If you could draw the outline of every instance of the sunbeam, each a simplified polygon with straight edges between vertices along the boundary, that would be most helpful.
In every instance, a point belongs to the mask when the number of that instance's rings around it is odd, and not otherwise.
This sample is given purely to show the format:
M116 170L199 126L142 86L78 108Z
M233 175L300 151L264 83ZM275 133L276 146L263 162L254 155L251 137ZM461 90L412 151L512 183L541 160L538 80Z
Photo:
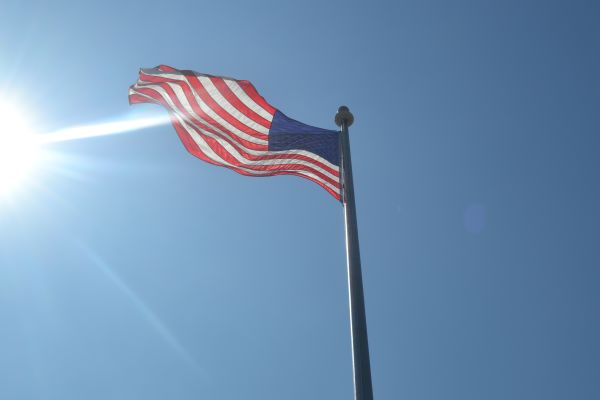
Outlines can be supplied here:
M48 133L36 135L35 140L41 144L68 141L95 137L112 135L125 133L149 127L161 125L170 122L169 116L164 116L127 119L117 121L102 123L76 126L63 129Z
M35 116L25 112L29 107L18 107L14 101L9 102L5 99L0 98L0 197L7 199L13 196L16 189L25 185L28 181L32 181L32 177L36 170L42 169L42 164L49 166L57 157L45 148L54 143L121 134L169 123L171 119L166 115L162 115L149 117L141 115L129 115L112 121L81 125L69 127L46 133L37 131L30 126L30 122Z
M140 313L173 350L183 359L192 366L197 369L201 369L196 360L191 357L189 353L172 333L159 318L143 301L99 256L85 245L78 243L81 248L92 263L103 272L108 279L126 296Z

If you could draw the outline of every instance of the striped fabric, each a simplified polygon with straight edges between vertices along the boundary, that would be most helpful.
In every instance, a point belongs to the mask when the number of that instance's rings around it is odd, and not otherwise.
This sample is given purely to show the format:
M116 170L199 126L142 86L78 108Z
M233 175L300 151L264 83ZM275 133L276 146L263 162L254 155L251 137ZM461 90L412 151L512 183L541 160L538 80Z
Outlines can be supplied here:
M241 174L252 176L268 176L284 174L297 175L314 181L340 200L340 161L338 132L313 127L291 119L266 102L250 82L180 70L162 65L151 69L141 69L138 82L129 88L129 103L154 103L162 105L169 111L174 128L187 150L195 156L207 162L229 168Z

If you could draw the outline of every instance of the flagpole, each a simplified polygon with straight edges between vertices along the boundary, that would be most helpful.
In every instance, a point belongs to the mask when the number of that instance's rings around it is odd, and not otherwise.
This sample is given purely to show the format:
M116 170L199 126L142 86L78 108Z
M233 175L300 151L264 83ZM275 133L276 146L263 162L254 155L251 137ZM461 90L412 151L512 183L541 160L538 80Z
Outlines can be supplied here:
M335 117L335 122L340 128L342 179L343 190L342 197L344 208L346 247L348 279L351 332L352 344L353 366L354 400L373 400L367 330L359 245L351 160L348 127L354 122L354 118L347 106L340 106Z

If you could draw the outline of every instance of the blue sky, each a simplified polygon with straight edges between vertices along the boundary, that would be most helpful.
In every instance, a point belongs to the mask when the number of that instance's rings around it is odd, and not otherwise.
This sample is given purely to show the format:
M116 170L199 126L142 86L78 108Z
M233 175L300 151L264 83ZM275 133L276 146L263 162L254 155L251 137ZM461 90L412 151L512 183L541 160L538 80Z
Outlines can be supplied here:
M599 179L600 9L594 1L550 1L246 2L160 1L45 2L4 0L0 14L0 97L25 105L32 123L41 133L76 125L113 121L135 114L158 115L164 112L155 105L128 106L126 88L136 80L138 68L161 64L250 80L266 99L289 116L309 124L333 129L336 107L346 103L355 115L351 138L375 398L382 399L597 399L600 395L600 316ZM162 126L114 136L58 143L47 147L53 154L19 191L0 201L0 399L351 399L352 376L341 205L315 184L295 177L249 178L206 164L187 154L171 127Z

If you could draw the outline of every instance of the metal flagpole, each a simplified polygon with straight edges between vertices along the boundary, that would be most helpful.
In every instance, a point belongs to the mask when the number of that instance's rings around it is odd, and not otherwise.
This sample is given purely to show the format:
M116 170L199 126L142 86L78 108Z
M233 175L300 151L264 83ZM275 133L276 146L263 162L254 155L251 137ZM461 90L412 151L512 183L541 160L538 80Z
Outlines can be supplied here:
M343 190L342 197L344 206L346 247L348 275L350 314L353 361L354 400L373 400L367 330L360 256L357 223L350 150L348 128L354 122L354 118L347 106L340 106L335 117L335 122L340 128L342 179Z

